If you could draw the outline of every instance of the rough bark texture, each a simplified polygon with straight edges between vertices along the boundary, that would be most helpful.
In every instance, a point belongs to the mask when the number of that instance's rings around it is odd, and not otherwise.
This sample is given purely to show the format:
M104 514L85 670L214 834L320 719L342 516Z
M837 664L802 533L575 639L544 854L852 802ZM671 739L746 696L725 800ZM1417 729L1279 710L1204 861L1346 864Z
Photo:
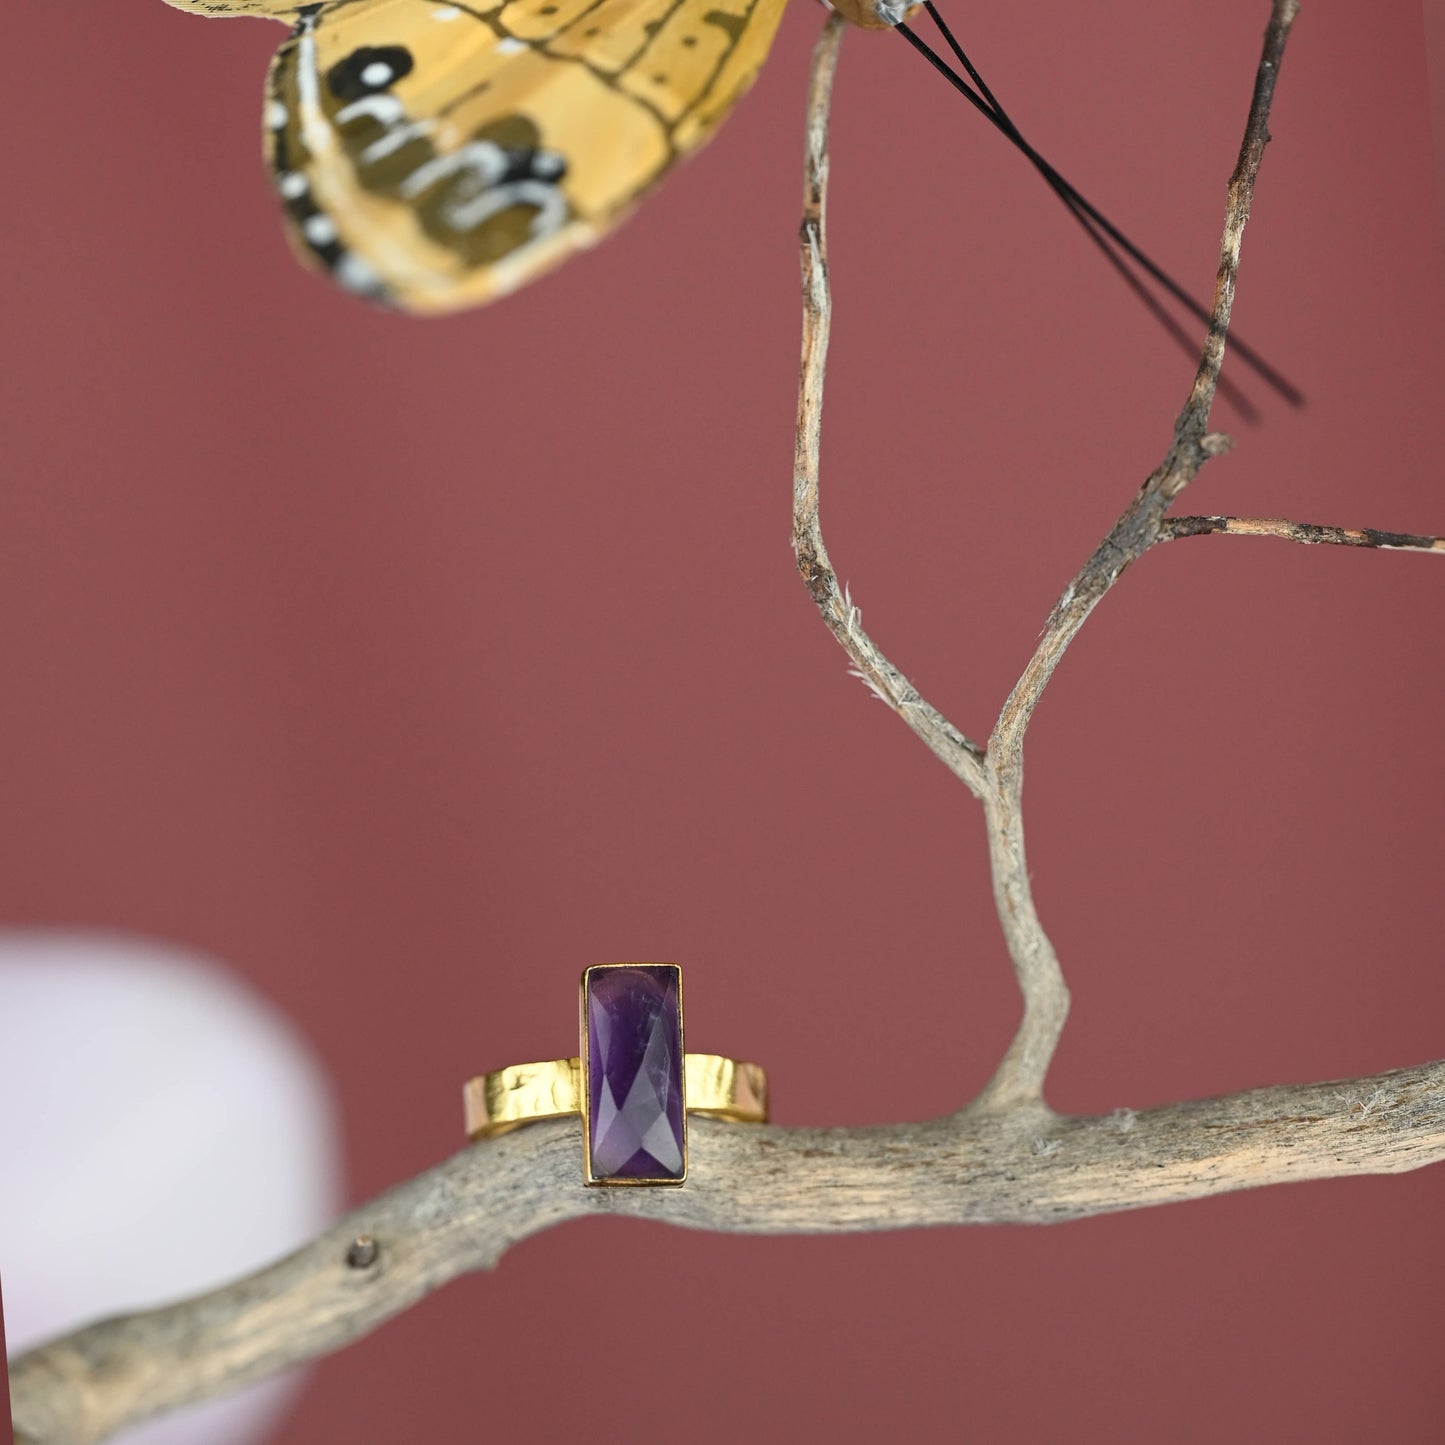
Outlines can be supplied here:
M864 1129L790 1129L695 1120L690 1128L691 1177L683 1190L598 1190L582 1184L580 1122L541 1123L473 1146L356 1210L316 1241L257 1275L172 1306L95 1324L20 1358L12 1376L15 1424L22 1440L85 1445L152 1415L264 1377L298 1361L341 1348L462 1273L490 1267L519 1239L588 1213L628 1214L692 1228L755 1233L818 1233L986 1223L1049 1223L1278 1183L1346 1175L1402 1172L1445 1158L1445 1066L1444 1062L1359 1080L1266 1089L1148 1111L1069 1119L1043 1109L973 1110L938 1121Z

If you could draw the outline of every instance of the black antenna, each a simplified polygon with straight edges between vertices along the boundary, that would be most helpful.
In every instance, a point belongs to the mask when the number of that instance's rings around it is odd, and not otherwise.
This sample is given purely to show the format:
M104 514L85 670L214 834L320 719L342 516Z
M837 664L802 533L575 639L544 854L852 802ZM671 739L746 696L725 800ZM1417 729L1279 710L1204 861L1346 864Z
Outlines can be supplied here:
M1187 291L1124 234L1024 139L953 35L932 0L922 2L966 73L977 87L977 91L903 22L893 27L1032 163L1116 270L1176 342L1193 355L1197 345L1140 282L1109 243L1114 243L1196 318L1212 326L1212 316ZM1291 405L1301 406L1304 395L1250 346L1233 336L1230 347ZM1221 378L1220 387L1250 420L1258 413L1241 393Z

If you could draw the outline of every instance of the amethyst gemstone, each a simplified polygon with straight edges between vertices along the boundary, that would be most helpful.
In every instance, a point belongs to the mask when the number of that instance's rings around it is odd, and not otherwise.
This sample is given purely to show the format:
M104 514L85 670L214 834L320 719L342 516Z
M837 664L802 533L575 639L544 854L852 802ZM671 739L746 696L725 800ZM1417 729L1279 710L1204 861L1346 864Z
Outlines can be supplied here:
M676 965L597 966L587 971L585 989L590 1157L589 1177L594 1180L682 1180L685 1176L683 1053L680 1004L680 968Z

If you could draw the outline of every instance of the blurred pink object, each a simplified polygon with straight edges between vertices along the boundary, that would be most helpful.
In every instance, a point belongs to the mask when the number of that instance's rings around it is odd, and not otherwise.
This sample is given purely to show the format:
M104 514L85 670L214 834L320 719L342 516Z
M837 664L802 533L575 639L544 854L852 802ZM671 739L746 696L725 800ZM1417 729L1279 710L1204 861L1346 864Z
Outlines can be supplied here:
M220 964L168 946L109 935L37 931L0 933L0 1271L4 1277L8 1345L13 1356L39 1340L99 1316L162 1302L251 1270L301 1243L333 1216L341 1192L338 1134L330 1086L311 1047L289 1020ZM263 1440L297 1391L293 1375L147 1425L122 1437L138 1445L242 1445Z

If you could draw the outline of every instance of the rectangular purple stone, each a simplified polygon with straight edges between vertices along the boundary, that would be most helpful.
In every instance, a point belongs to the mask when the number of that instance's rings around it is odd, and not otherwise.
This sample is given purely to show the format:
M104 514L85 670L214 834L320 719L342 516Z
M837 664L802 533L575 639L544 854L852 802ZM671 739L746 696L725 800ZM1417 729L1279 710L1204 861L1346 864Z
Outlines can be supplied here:
M587 1178L589 1183L682 1183L687 1168L680 966L673 964L596 965L584 971L582 991L584 1078L587 1142Z

